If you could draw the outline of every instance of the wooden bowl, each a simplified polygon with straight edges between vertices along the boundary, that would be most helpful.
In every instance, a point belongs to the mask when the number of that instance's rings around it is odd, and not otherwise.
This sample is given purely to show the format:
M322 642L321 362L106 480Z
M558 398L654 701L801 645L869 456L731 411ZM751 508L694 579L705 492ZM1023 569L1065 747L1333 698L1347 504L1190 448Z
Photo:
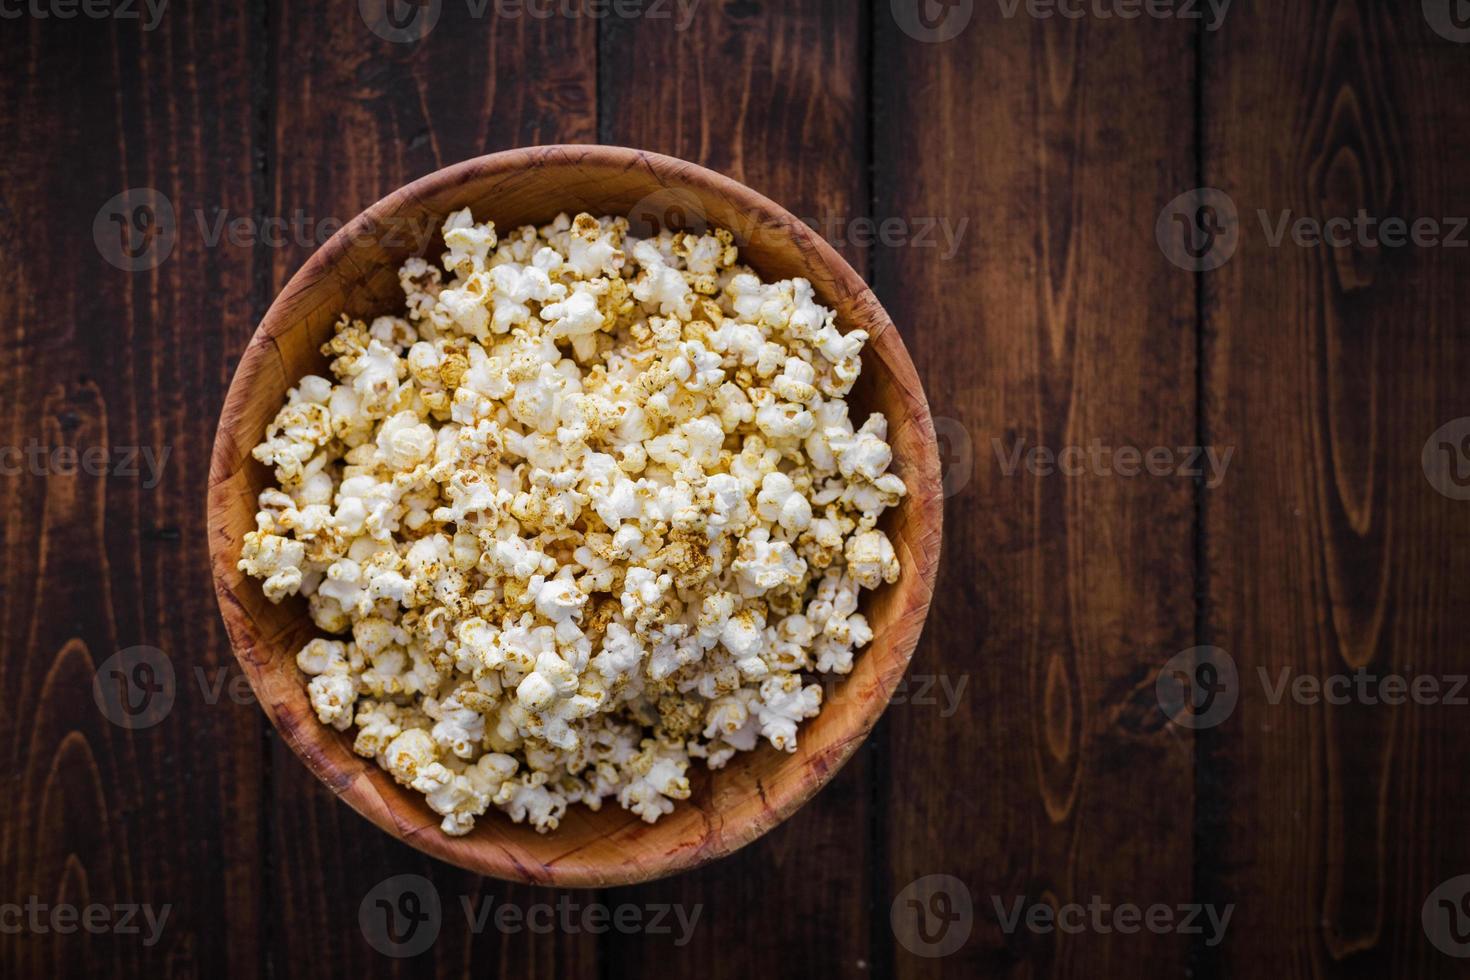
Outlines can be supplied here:
M558 886L607 886L651 879L699 865L734 851L772 828L813 795L853 753L878 719L909 663L931 601L940 547L942 499L935 435L924 392L897 330L862 279L824 240L784 209L734 180L681 160L622 147L569 145L518 149L473 159L439 170L385 197L343 228L315 253L273 303L243 354L221 414L209 475L208 532L215 587L235 654L261 705L292 750L340 797L382 829L445 861L497 878ZM652 826L610 801L597 813L571 805L557 830L543 836L492 807L463 838L445 836L423 798L351 750L351 736L320 724L310 707L294 654L317 632L299 596L275 605L236 567L245 533L254 527L257 493L272 483L270 471L249 455L295 382L306 373L328 374L321 348L341 312L366 318L404 308L396 268L412 253L436 259L444 248L437 230L445 214L466 206L501 229L548 221L559 211L661 218L690 230L715 225L735 230L745 260L767 280L801 276L811 280L822 303L837 310L841 327L869 332L861 378L852 395L855 421L878 409L889 419L895 471L906 481L908 496L882 520L903 564L900 580L861 597L875 636L846 678L827 678L823 711L800 726L794 754L763 747L737 755L720 771L690 765L692 795Z

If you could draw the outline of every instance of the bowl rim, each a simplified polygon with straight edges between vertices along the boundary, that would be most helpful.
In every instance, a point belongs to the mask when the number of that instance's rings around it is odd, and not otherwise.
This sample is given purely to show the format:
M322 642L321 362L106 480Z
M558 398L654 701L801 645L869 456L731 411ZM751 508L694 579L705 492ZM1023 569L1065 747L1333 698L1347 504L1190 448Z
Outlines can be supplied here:
M685 871L733 853L782 822L819 791L852 756L887 707L912 658L932 600L939 561L943 512L937 441L924 389L896 327L865 281L829 243L788 210L739 181L686 160L637 148L598 144L553 144L510 149L471 158L437 169L381 197L316 248L270 304L239 357L217 424L207 485L207 531L212 579L232 651L267 717L294 754L343 801L382 830L425 853L461 868L510 881L561 887L606 887L642 882ZM897 542L905 572L891 588L901 589L893 618L898 628L874 689L863 697L856 723L831 746L802 760L812 779L785 779L760 791L765 812L736 826L722 821L718 839L664 853L661 860L608 869L576 863L528 868L509 847L475 842L475 835L452 837L405 824L362 772L344 773L316 745L343 735L311 718L309 727L281 717L271 699L262 695L267 665L248 654L262 638L258 625L232 591L239 541L221 524L230 500L222 492L248 462L250 449L238 446L234 421L243 417L263 361L281 356L274 340L304 319L301 299L332 273L359 234L411 204L460 184L494 175L578 163L646 170L651 180L664 188L692 185L728 198L790 238L807 263L825 265L838 289L863 310L870 352L878 348L909 413L901 424L917 426L917 454L907 460L909 492L901 506L919 508L915 521L923 540Z

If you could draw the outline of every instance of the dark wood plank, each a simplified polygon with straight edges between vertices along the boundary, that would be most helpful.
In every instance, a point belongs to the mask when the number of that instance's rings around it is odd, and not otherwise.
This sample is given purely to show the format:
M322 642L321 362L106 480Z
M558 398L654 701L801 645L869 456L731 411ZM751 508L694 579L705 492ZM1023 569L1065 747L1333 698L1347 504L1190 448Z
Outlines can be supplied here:
M222 259L198 234L191 212L216 206L247 215L252 209L251 23L244 11L215 5L169 9L153 31L124 19L7 19L0 33L0 123L8 134L0 217L0 246L10 285L0 297L0 385L5 392L0 599L0 745L0 902L77 908L66 935L54 931L47 910L0 941L0 975L84 976L88 964L126 975L260 973L262 722L256 707L213 695L234 662L208 590L203 493L216 409L255 315L249 260ZM138 644L156 648L160 672L174 675L172 700L101 674L108 691L130 694L145 728L110 722L92 698L94 672ZM121 268L125 238L112 216L131 222L143 196L115 197L145 186L156 189L178 217L177 234L125 240L137 250L137 272ZM81 915L94 904L91 925L122 925L114 906L145 904L166 917L160 933L89 932ZM34 445L92 453L89 473L67 455L17 458ZM133 446L162 464L132 469Z
M1213 642L1231 653L1240 671L1241 695L1234 716L1211 735L1203 760L1224 814L1211 838L1206 890L1238 905L1228 942L1205 958L1206 975L1319 977L1462 976L1465 968L1430 945L1420 910L1437 884L1470 870L1470 847L1460 825L1468 801L1464 706L1298 703L1289 692L1274 706L1265 680L1354 674L1443 676L1465 673L1464 645L1454 594L1470 570L1464 542L1470 504L1437 493L1421 464L1421 449L1439 426L1470 414L1464 382L1470 359L1463 320L1470 293L1470 257L1464 247L1372 246L1350 235L1346 247L1273 245L1265 228L1286 211L1321 221L1358 215L1434 219L1470 215L1470 195L1459 166L1470 154L1463 94L1470 70L1466 46L1436 35L1419 4L1242 2L1224 30L1206 40L1207 181L1233 198L1241 220L1240 249L1210 280L1207 424L1217 442L1236 445L1240 464L1207 507Z
M875 252L874 284L913 352L936 415L954 443L951 459L971 480L952 479L939 588L910 677L934 677L964 691L945 718L941 691L892 710L880 789L887 825L886 864L874 914L897 925L879 967L900 976L1179 976L1187 964L1189 937L1173 934L1007 930L995 905L1091 903L1178 904L1191 900L1192 738L1165 724L1154 698L1154 674L1162 660L1192 644L1194 485L1179 476L1097 474L1006 472L1004 459L1018 447L1181 447L1195 443L1194 283L1166 260L1153 241L1161 187L1189 187L1194 168L1191 134L1192 27L1175 21L1007 17L996 4L975 4L972 21L954 38L937 42L889 17L880 3L875 38L877 215L968 224L952 260L939 248L891 248ZM941 873L957 879L934 892L914 883ZM967 943L946 956L929 956L966 937Z
M325 7L279 2L270 7L274 56L268 104L272 115L272 210L288 218L298 209L312 219L349 219L382 196L416 177L460 160L512 146L593 140L595 134L596 22L589 18L498 16L493 3L477 18L469 4L445 3L437 23L420 40L398 43L374 35L352 3ZM547 934L471 929L463 903L477 909L486 901L521 906L557 901L559 893L482 879L442 864L390 839L336 800L279 740L274 740L271 873L274 886L271 968L280 976L329 963L336 973L413 975L431 967L444 975L585 977L596 974L596 936L585 932ZM365 942L358 907L380 883L401 874L426 878L440 901L439 933L427 950L414 958L389 960ZM273 296L312 251L311 246L291 245L271 252Z
M706 0L682 33L669 21L610 19L605 23L601 55L602 142L635 146L686 158L742 181L805 218L837 228L867 216L865 92L862 9L856 4L806 0L782 4ZM612 976L862 976L870 959L870 753L863 751L789 821L727 860L668 880L607 893L608 904L677 904L700 916L691 942L676 947L671 936L608 934L603 947ZM861 273L864 250L828 234Z

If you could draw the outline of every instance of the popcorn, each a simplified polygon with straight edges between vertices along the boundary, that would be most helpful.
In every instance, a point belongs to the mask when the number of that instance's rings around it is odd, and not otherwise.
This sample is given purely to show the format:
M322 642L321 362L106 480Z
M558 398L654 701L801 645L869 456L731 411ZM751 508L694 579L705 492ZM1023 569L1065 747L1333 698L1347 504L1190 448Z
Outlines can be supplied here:
M800 584L808 565L785 540L771 540L769 527L759 527L749 533L740 541L738 556L731 566L737 575L746 596L755 596Z
M257 530L245 535L239 569L252 576L264 579L263 592L273 602L278 602L287 595L296 593L302 585L303 573L301 566L305 558L305 546L299 541Z
M788 475L774 471L764 476L761 490L757 497L757 511L763 521L776 523L788 531L801 531L810 526L812 518L811 505L797 489Z
M530 302L543 303L560 301L565 295L565 286L552 283L544 268L534 266L528 267L506 262L491 269L493 320L492 330L497 334L507 333L512 327L528 325L531 317Z
M792 752L800 724L822 708L816 673L846 674L874 633L859 609L859 593L896 581L901 564L878 519L904 496L880 413L854 428L844 397L861 371L862 332L844 333L804 279L766 283L741 264L728 232L631 237L627 220L579 214L502 234L464 209L446 218L441 264L409 258L398 273L406 308L365 322L343 316L326 347L332 375L301 378L253 454L276 472L238 562L273 602L300 594L325 637L309 641L296 658L319 721L354 735L353 749L423 796L447 835L466 834L491 807L549 833L575 803L596 810L608 799L652 823L689 796L692 759L716 769L761 743Z
M490 310L483 304L488 285L483 277L477 276L471 278L462 289L445 289L441 293L433 315L435 325L442 330L456 325L482 342L488 339L488 330L490 323Z
M478 754L483 740L485 720L483 715L465 701L471 700L469 695L461 696L461 692L457 691L441 702L431 698L425 698L424 711L437 722L431 731L432 738L441 751L447 750L462 759L472 759Z
M409 728L392 740L384 751L381 762L397 781L405 785L412 785L421 772L437 762L437 749L429 732L419 728Z
M278 481L286 488L297 486L305 475L308 463L333 436L332 413L326 402L331 398L331 383L317 376L308 376L288 392L288 400L267 429L266 440L254 449L252 454L257 460L275 467Z
M874 413L857 433L828 430L828 442L835 456L839 471L847 478L859 477L872 482L882 476L891 462L891 449L885 441L887 425L886 420L880 415Z
M384 411L396 392L398 380L407 367L394 351L373 337L364 349L360 348L334 362L334 372L351 380L351 389L356 395L363 410L374 417ZM339 341L346 335L339 333Z
M538 615L555 624L566 622L579 614L588 597L581 592L570 576L571 569L568 565L557 578L545 581L544 576L535 576L528 585L528 593L534 595L534 606Z
M381 703L368 698L362 698L357 703L354 720L358 733L353 746L354 752L369 758L376 757L394 739L404 731L400 722L402 712L397 705L391 702Z
M619 803L649 823L655 823L659 817L673 811L673 799L687 799L690 794L690 786L685 774L689 759L681 746L648 739L643 742L643 750L625 766L631 777L618 793Z
M465 276L484 270L488 257L489 251L496 246L497 240L493 224L474 224L469 208L450 214L444 225L444 240L449 249L443 260L444 266Z
M845 575L834 569L828 569L818 587L815 600L807 607L807 617L793 618L782 623L783 639L788 633L803 646L811 646L816 657L815 669L820 672L849 673L852 668L853 649L869 642L873 635L864 616L856 612L858 606L857 589L853 576ZM820 635L815 635L817 624L821 625Z
M815 716L820 708L822 688L815 684L802 688L800 676L783 672L767 679L760 685L760 701L755 708L760 726L760 734L778 749L794 750L797 721Z
M605 324L605 316L599 311L596 295L588 288L580 285L566 301L546 305L541 312L541 317L550 324L550 337L566 337L574 340L592 335Z
M529 820L538 831L544 832L555 829L566 809L567 800L556 792L547 788L548 773L543 770L522 775L519 780L507 780L494 797L494 802L509 815L514 822L519 823Z
M896 582L900 572L900 567L891 543L883 532L875 529L866 531L848 539L845 555L853 579L860 586L871 589L876 588L882 582Z
M474 817L484 812L489 803L488 794L477 793L467 778L458 775L437 761L424 768L410 784L413 789L424 794L430 808L446 818L441 822L441 830L449 836L460 836L472 829Z
M309 700L320 721L341 731L351 726L353 718L353 706L357 698L358 684L352 675L344 673L333 673L312 678L308 685Z
M763 643L764 620L756 610L743 608L739 613L726 620L720 632L720 642L730 653L738 670L748 679L763 677L767 672L766 666L759 656Z

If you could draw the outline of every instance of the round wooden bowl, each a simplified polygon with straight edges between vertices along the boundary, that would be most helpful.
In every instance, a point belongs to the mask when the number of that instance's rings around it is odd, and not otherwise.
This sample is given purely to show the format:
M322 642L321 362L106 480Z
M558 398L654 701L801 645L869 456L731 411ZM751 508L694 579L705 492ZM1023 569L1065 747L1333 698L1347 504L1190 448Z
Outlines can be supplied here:
M736 181L682 160L621 147L569 145L508 150L446 167L388 195L339 231L310 258L271 306L244 353L221 413L208 482L208 533L215 588L235 654L262 707L291 748L337 795L382 829L445 861L497 878L558 886L607 886L650 879L693 867L730 853L772 828L813 795L854 752L884 710L913 653L931 601L940 547L942 499L935 435L925 395L897 330L862 279L825 241L787 211ZM828 677L822 713L798 727L798 750L788 754L763 744L712 773L696 761L689 769L693 794L652 826L609 800L598 813L573 804L556 831L542 835L491 807L467 837L446 837L424 799L351 750L351 738L317 722L294 654L317 632L299 596L275 605L236 567L245 533L254 528L257 494L272 483L271 472L249 455L295 382L306 373L329 374L321 348L341 312L365 318L404 309L396 270L407 255L422 254L436 262L444 247L437 229L448 212L464 207L503 230L548 220L561 211L660 219L693 230L718 226L734 230L746 261L768 281L800 276L811 281L821 302L837 311L841 328L868 331L862 374L851 398L857 423L877 409L888 418L895 465L909 493L882 521L903 565L898 582L862 595L862 607L876 635L845 678Z

